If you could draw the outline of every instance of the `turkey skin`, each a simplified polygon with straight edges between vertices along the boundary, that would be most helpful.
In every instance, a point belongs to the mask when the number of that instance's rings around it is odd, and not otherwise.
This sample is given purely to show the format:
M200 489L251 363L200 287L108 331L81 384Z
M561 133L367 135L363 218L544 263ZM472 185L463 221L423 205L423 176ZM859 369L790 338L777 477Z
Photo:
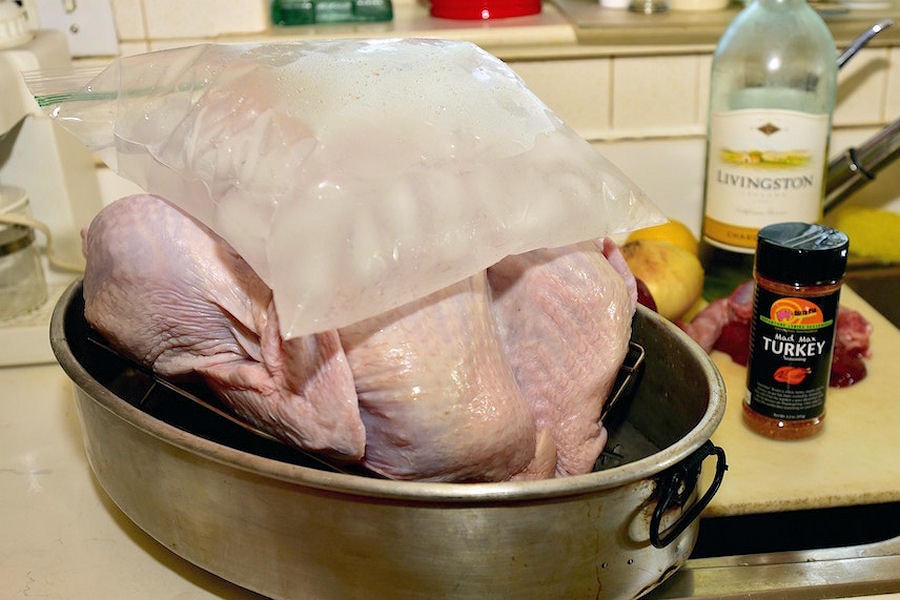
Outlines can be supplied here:
M636 303L635 281L612 241L592 240L562 248L537 250L503 259L490 268L422 298L345 327L287 339L282 336L271 289L226 242L201 223L156 195L125 197L102 209L82 235L86 266L83 282L86 320L119 352L165 377L199 376L239 417L295 447L360 464L384 476L404 480L473 482L547 478L590 472L607 439L599 415L627 351Z

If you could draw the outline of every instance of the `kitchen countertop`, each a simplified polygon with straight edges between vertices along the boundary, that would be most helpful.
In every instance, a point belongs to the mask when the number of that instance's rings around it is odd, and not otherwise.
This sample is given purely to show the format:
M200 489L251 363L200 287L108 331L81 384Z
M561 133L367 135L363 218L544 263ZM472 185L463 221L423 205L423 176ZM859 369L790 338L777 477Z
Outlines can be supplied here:
M584 45L624 46L653 43L658 46L708 46L713 49L731 21L744 6L739 2L732 2L725 9L709 11L682 11L672 10L662 13L648 15L603 7L595 0L553 0L554 4L573 24L577 39ZM880 6L873 3L848 10L851 3L841 3L826 0L815 4L839 46L845 45L873 23L889 17L896 21L900 18L900 6L895 2L884 3ZM900 32L889 28L872 41L872 45L895 45L900 39Z
M599 56L655 55L712 52L722 34L741 8L740 2L732 2L727 9L712 11L669 11L665 13L646 15L621 9L604 8L595 0L549 0L544 2L540 13L518 17L487 20L461 20L432 18L425 2L395 3L393 20L388 22L305 25L289 27L270 27L261 33L225 35L220 41L247 41L301 39L324 39L336 37L386 37L399 36L472 41L504 60ZM839 14L823 14L838 47L844 47L875 22L888 18L900 21L900 3L893 1L884 6L855 10ZM892 27L883 31L869 43L870 47L900 45L900 28Z
M70 381L57 364L0 369L0 507L0 582L0 598L45 598L63 600L121 598L131 600L200 600L218 598L241 600L262 598L187 563L151 538L120 512L97 484L84 457L81 434Z
M1 598L125 598L139 600L224 598L237 600L261 598L181 560L130 522L98 486L85 459L71 384L58 365L44 365L0 368L0 506L0 580L4 581ZM814 440L777 443L752 434L741 424L739 390L743 383L743 371L722 354L714 356L729 389L728 410L713 440L727 451L729 470L721 488L706 512L709 516L900 500L900 443L896 435L900 412L896 389L898 377L894 362L900 347L900 332L846 287L841 302L862 312L874 325L869 378L853 387L829 392L826 430Z
M245 35L241 34L224 36L220 41L267 41L301 39L308 40L350 37L385 38L396 37L434 38L473 42L503 59L553 57L594 53L580 45L575 29L569 19L552 4L545 3L541 12L537 14L493 20L458 20L433 18L423 4L397 3L392 21L377 23L334 23L284 27L271 27L260 33Z

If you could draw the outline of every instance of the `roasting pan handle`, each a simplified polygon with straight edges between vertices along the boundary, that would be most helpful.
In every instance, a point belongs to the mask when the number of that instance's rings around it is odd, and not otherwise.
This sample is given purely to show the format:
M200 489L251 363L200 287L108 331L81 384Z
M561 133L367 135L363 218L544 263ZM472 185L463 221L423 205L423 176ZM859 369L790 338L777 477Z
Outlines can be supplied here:
M650 541L655 548L663 548L676 539L700 514L709 503L717 491L728 468L724 450L708 440L693 453L663 474L660 483L660 497L650 521ZM663 516L669 508L684 504L695 488L703 460L712 455L716 455L716 468L713 480L704 495L680 516L678 520L662 533L660 529Z

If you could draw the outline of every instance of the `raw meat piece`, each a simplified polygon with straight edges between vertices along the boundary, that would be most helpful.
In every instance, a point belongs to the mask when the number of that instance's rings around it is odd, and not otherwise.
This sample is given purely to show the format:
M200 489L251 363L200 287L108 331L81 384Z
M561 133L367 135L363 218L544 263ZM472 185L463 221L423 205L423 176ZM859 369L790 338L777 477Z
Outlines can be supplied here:
M724 328L731 323L735 323L749 326L752 315L752 308L754 285L752 279L737 286L733 292L727 297L714 299L689 322L678 322L677 325L684 331L708 353L712 351L720 340ZM749 335L747 339L749 344Z
M873 331L873 327L862 314L857 311L842 306L838 309L835 344L839 344L849 352L868 357L870 353L870 338Z
M87 265L84 277L85 317L117 350L165 376L182 376L197 371L217 394L246 420L296 446L354 460L362 458L366 434L359 414L353 378L335 331L282 341L270 290L228 245L202 225L159 198L145 194L120 200L100 211L84 234L83 244Z
M716 343L721 335L725 325L731 321L732 316L730 311L728 298L716 298L693 317L692 321L677 321L677 325L708 353L712 352Z
M563 476L589 472L606 443L607 433L600 421L600 412L627 351L637 294L634 279L614 245L608 239L605 243L591 241L559 249L544 249L506 258L488 269L502 339L519 386L533 408L538 432L549 431L557 452L556 475ZM614 263L620 263L618 271L604 255L604 249Z
M831 373L829 383L830 387L846 387L854 384L865 378L868 373L864 359L871 356L870 345L870 338L874 327L860 312L841 306L838 311Z

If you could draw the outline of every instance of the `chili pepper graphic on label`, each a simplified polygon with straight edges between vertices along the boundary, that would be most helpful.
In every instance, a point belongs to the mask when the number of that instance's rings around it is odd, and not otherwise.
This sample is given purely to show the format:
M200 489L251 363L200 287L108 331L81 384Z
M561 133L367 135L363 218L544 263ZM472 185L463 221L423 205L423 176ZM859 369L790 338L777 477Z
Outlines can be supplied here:
M784 366L777 368L773 376L774 380L780 382L790 385L796 385L802 382L811 371L811 369L807 368L791 366Z

